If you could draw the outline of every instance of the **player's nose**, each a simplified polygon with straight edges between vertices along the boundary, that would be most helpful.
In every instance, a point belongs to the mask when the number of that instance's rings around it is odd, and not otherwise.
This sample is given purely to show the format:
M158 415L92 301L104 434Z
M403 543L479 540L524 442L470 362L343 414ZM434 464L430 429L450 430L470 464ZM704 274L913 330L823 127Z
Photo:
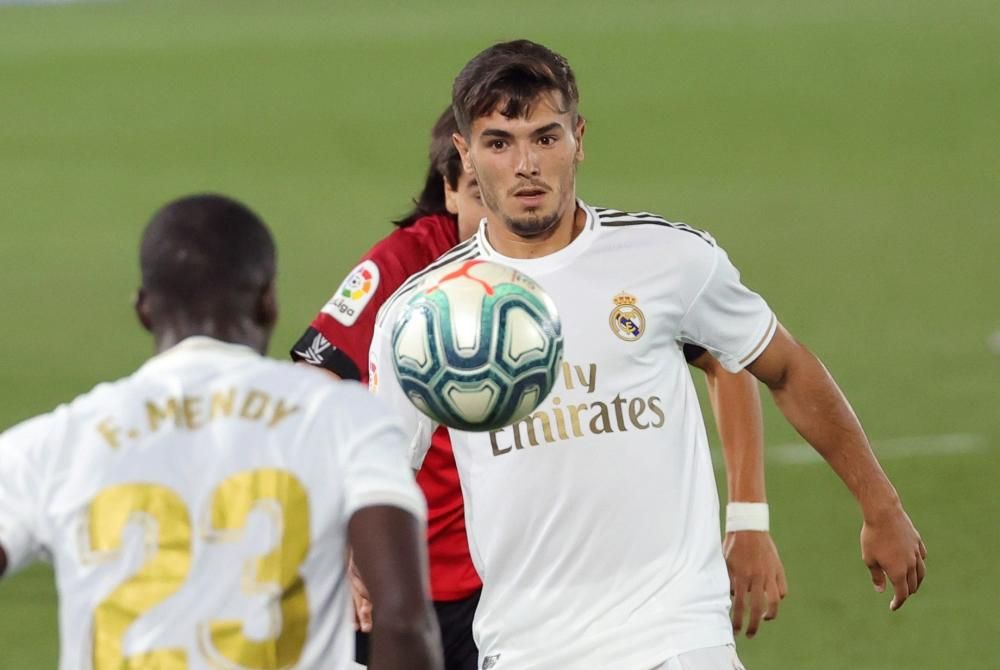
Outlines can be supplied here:
M516 171L519 176L528 177L537 177L540 173L539 163L537 153L531 145L519 148L517 155Z

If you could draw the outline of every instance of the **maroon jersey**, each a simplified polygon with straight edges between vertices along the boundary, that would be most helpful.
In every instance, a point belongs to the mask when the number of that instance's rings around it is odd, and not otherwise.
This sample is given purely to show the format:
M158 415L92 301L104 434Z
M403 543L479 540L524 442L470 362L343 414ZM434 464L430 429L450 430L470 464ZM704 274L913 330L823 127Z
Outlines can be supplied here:
M458 243L456 221L448 215L421 217L410 226L396 230L372 247L343 282L290 352L292 358L326 368L343 378L354 379L367 383L369 374L367 362L377 313L382 304L413 274L423 269ZM464 510L457 470L447 430L439 428L432 437L432 444L417 478L428 504L428 550L430 562L432 596L435 601L459 600L470 596L481 587L481 582L473 566L469 552L464 521Z

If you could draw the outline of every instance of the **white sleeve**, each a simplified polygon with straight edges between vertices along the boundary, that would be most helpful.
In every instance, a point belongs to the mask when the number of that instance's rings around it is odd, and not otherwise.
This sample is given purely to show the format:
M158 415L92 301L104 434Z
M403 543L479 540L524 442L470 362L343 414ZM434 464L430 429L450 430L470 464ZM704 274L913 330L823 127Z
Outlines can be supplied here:
M391 338L394 310L387 314L379 314L374 331L369 357L369 389L396 414L401 423L406 436L411 468L419 470L430 447L432 435L437 426L431 419L421 412L416 407L408 398L399 383L392 362L392 347Z
M734 267L725 251L712 244L712 254L704 258L708 271L707 278L694 298L681 320L680 341L703 347L719 360L725 369L735 374L754 361L766 347L775 333L777 325L776 317L762 297L741 284L739 271Z
M44 461L41 457L53 418L51 413L31 419L12 428L0 435L0 544L7 556L8 564L7 572L11 573L47 556L44 544L45 531L42 508Z
M426 504L409 466L404 434L399 423L388 409L360 385L352 382L339 382L337 391L329 396L329 407L323 409L323 413L334 421L323 434L334 435L344 490L345 518L349 518L361 508L379 505L387 505L402 508L422 520L426 520Z

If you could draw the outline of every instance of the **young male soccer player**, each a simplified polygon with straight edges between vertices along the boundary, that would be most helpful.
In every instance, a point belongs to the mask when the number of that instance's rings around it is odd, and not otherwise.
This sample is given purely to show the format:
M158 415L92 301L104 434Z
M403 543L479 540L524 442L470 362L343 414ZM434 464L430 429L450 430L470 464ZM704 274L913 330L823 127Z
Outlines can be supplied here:
M344 554L348 540L380 614L373 638L372 669L440 668L440 649L424 583L423 504L407 463L402 433L394 418L357 384L337 383L317 372L262 357L277 317L274 287L275 255L271 235L257 216L241 204L222 196L204 195L175 200L155 214L144 233L140 254L142 281L135 308L142 325L152 333L158 353L131 376L99 387L52 412L25 422L0 436L0 574L46 555L54 557L60 600L61 668L117 669L137 666L167 670L226 668L349 668L351 647Z
M454 137L466 170L476 176L488 214L478 233L436 263L483 257L508 264L537 280L555 300L563 323L565 375L535 413L510 427L484 434L451 432L464 493L472 552L484 586L474 626L483 668L642 670L657 668L706 670L739 668L728 618L729 584L718 538L717 499L703 425L681 348L687 343L705 348L732 373L745 368L769 386L784 415L826 459L859 501L863 517L862 552L877 589L889 578L895 590L893 610L916 591L924 574L924 546L876 459L851 408L820 362L780 325L763 299L742 285L737 271L710 235L651 214L592 207L576 199L575 174L583 155L584 122L577 112L578 94L574 76L566 60L541 45L520 41L495 45L472 59L454 81L453 104L460 132ZM417 463L426 449L433 425L409 403L392 374L383 374L375 390L406 418ZM412 278L384 307L377 321L371 357L376 367L389 364L392 322L420 277Z
M474 176L464 171L452 138L458 130L450 104L436 121L431 131L430 163L423 188L412 211L397 223L399 228L369 250L291 350L292 359L318 365L339 376L368 382L367 361L376 314L384 302L413 274L423 270L456 243L472 237L485 213ZM481 584L468 551L460 483L446 428L437 428L417 479L428 502L428 540L432 589L448 669L477 668L477 653L472 634L472 622ZM685 345L685 358L706 373L724 447L730 499L738 511L749 505L766 514L763 459L763 441L756 382L748 374L732 375L701 348ZM769 534L765 517L756 524L735 525L726 536L725 550L735 598L732 614L735 631L742 628L745 608L750 610L746 628L748 636L754 636L763 618L773 618L786 589L783 566ZM361 628L366 631L370 624L370 607L356 596ZM362 637L358 661L364 662Z

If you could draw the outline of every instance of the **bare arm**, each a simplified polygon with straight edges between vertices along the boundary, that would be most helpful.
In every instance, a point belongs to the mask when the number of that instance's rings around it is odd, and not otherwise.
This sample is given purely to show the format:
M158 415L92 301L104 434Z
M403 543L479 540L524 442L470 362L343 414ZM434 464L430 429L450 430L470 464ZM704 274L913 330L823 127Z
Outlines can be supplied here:
M915 528L903 509L899 496L879 464L857 417L836 383L819 360L779 325L773 340L759 357L748 367L749 371L768 386L779 408L804 439L819 452L846 485L860 505L864 522L861 535L862 556L871 573L877 591L884 590L886 575L896 591L889 608L895 610L917 589L924 576L926 550Z
M748 373L733 374L726 371L718 361L706 352L690 363L704 372L717 427L722 444L726 470L728 500L732 502L766 502L763 443L763 428L756 380Z
M440 635L429 597L425 542L421 525L413 515L399 508L388 506L365 507L353 515L349 524L349 538L354 560L368 590L374 607L369 670L439 670L443 667Z
M710 398L724 454L729 502L766 502L762 421L756 380L747 371L736 374L728 373L717 360L706 352L690 362L705 373ZM746 635L751 638L756 634L762 618L769 621L777 616L779 603L787 593L785 572L776 547L768 531L726 532L723 548L731 583L733 602L731 617L735 633L742 629L745 610L749 607Z

